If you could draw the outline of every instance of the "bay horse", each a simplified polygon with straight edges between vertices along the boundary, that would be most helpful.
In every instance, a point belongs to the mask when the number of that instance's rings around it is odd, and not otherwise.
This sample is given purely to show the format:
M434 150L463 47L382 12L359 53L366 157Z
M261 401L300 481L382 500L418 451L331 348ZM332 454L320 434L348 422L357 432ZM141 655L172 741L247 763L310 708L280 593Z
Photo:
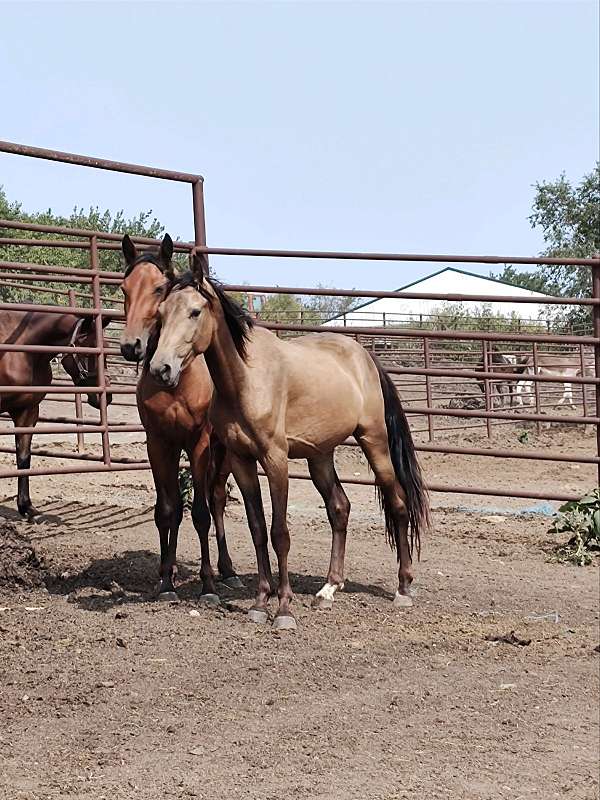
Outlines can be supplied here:
M95 323L91 316L82 317L71 314L11 310L0 313L0 341L7 344L96 347ZM51 361L58 353L38 352L0 351L0 384L7 386L36 387L52 384ZM28 391L25 387L22 392L0 394L0 411L8 412L16 427L34 427L38 421L40 404L45 397L45 393ZM76 387L97 385L97 356L92 354L76 354L66 353L60 361ZM18 476L17 508L21 515L31 521L38 513L31 503L28 476ZM15 433L17 469L30 469L32 433ZM97 393L88 393L87 400L92 407L100 409L100 401ZM112 396L107 393L107 403L111 402ZM110 320L103 317L103 324L107 325Z
M159 533L161 557L158 595L160 599L173 600L177 598L175 588L177 539L183 513L183 506L178 479L181 454L184 450L189 459L193 485L192 520L200 540L201 560L202 598L209 602L218 602L214 573L211 565L208 538L211 514L215 524L218 553L217 567L222 581L231 588L244 586L233 567L227 546L223 521L226 498L226 481L229 474L224 448L212 437L207 415L213 392L213 385L203 357L196 358L177 387L168 387L157 383L149 372L146 355L150 352L158 321L158 309L175 277L172 264L173 242L167 233L158 249L139 253L128 235L123 238L122 247L126 268L122 285L126 320L120 341L121 353L126 360L143 364L136 392L139 414L146 433L147 450L156 490L155 523Z
M288 458L307 458L311 479L325 502L333 538L327 582L315 597L316 606L331 607L336 590L343 587L345 543L350 504L334 467L333 450L352 434L361 447L375 475L379 498L385 515L386 538L398 556L398 586L393 603L399 608L413 605L410 590L413 547L419 552L421 532L429 525L428 499L408 424L395 386L376 360L359 344L339 333L315 333L284 341L265 328L254 327L251 317L209 277L206 256L192 252L192 271L174 282L171 292L160 305L161 328L157 348L150 362L150 371L163 385L171 388L183 381L197 354L203 354L215 388L209 415L216 432L230 454L233 473L241 491L256 552L258 571L258 590L248 617L255 622L268 621L268 599L274 592L267 545L267 531L256 463L260 463L268 480L272 512L271 539L278 561L278 609L272 625L278 630L297 627L290 605L293 597L288 574L289 531L287 522Z

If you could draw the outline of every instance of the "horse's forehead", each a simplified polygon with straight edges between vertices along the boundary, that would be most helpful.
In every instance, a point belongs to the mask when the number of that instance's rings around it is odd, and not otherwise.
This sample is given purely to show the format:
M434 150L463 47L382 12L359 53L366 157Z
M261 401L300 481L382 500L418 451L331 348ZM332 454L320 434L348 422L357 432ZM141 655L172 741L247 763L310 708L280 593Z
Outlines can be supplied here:
M169 296L167 305L174 314L177 314L201 303L205 302L201 295L192 287L187 287L175 291Z
M146 286L153 288L164 282L164 275L158 267L151 262L139 262L123 282L123 286L129 290L141 290Z

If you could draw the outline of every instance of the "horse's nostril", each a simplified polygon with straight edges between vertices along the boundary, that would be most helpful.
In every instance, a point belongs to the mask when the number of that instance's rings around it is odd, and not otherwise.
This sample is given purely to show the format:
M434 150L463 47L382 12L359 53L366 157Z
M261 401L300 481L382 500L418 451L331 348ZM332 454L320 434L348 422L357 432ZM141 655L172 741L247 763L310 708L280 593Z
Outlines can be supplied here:
M171 372L171 368L169 364L163 364L160 369L160 373L161 377L165 378L169 377Z
M122 356L129 361L140 361L144 354L144 350L141 339L137 338L134 343L129 342L121 344L120 348Z

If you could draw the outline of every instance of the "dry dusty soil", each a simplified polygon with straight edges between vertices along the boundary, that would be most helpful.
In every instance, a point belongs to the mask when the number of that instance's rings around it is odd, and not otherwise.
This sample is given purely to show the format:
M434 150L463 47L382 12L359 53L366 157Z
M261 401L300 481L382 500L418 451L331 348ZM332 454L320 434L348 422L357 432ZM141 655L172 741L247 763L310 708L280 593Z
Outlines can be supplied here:
M221 607L204 607L199 601L197 540L187 517L180 538L179 605L154 601L157 539L152 519L153 496L148 472L36 478L32 494L43 516L37 524L15 522L13 487L5 481L5 498L0 501L0 797L4 799L138 800L172 798L273 800L315 798L346 800L496 800L597 799L598 793L598 567L577 568L552 561L548 516L506 512L451 510L436 500L435 528L424 543L414 609L402 612L393 610L395 559L385 545L380 515L370 487L348 487L353 506L348 542L346 587L329 613L311 610L311 595L320 587L327 566L330 534L320 499L308 482L293 482L290 501L291 555L298 631L276 633L246 620L255 578L255 561L240 504L231 503L227 519L230 548L246 589L221 591ZM543 465L518 462L523 477L543 484ZM439 456L427 467L448 480L457 467ZM584 471L562 473L572 489L583 489L592 476ZM485 479L480 466L461 460L461 477ZM363 473L365 467L349 455L342 471ZM494 483L511 479L495 470Z

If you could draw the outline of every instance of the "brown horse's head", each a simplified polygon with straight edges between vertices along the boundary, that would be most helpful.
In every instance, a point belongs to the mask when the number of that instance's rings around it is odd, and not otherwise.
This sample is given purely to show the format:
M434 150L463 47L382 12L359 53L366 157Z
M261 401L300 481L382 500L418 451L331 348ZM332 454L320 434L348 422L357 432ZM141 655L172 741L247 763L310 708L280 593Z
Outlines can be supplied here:
M173 241L167 233L163 239L158 252L149 252L139 253L129 236L125 235L122 241L122 249L126 264L125 278L121 286L125 299L124 306L126 319L120 342L121 353L126 360L136 362L143 360L146 354L150 334L157 320L159 306L166 294L170 282L174 277L172 267Z
M75 386L81 387L98 385L98 375L97 356L93 354L66 353L61 360L61 364L72 380ZM96 339L95 324L92 316L87 316L79 319L75 325L68 342L69 346L88 347L96 347ZM100 396L94 392L89 392L87 396L88 404L96 409L100 409ZM112 394L107 392L107 404L112 403ZM103 316L103 328L111 321ZM106 376L106 384L110 387L110 381Z
M159 310L161 322L160 335L156 349L150 362L150 371L156 380L166 386L176 386L182 372L195 356L203 353L210 347L219 324L222 320L228 328L238 354L245 360L246 354L246 344L253 321L246 311L228 297L220 286L208 278L208 268L206 256L194 253L192 259L192 270L174 281L171 292L161 304Z

